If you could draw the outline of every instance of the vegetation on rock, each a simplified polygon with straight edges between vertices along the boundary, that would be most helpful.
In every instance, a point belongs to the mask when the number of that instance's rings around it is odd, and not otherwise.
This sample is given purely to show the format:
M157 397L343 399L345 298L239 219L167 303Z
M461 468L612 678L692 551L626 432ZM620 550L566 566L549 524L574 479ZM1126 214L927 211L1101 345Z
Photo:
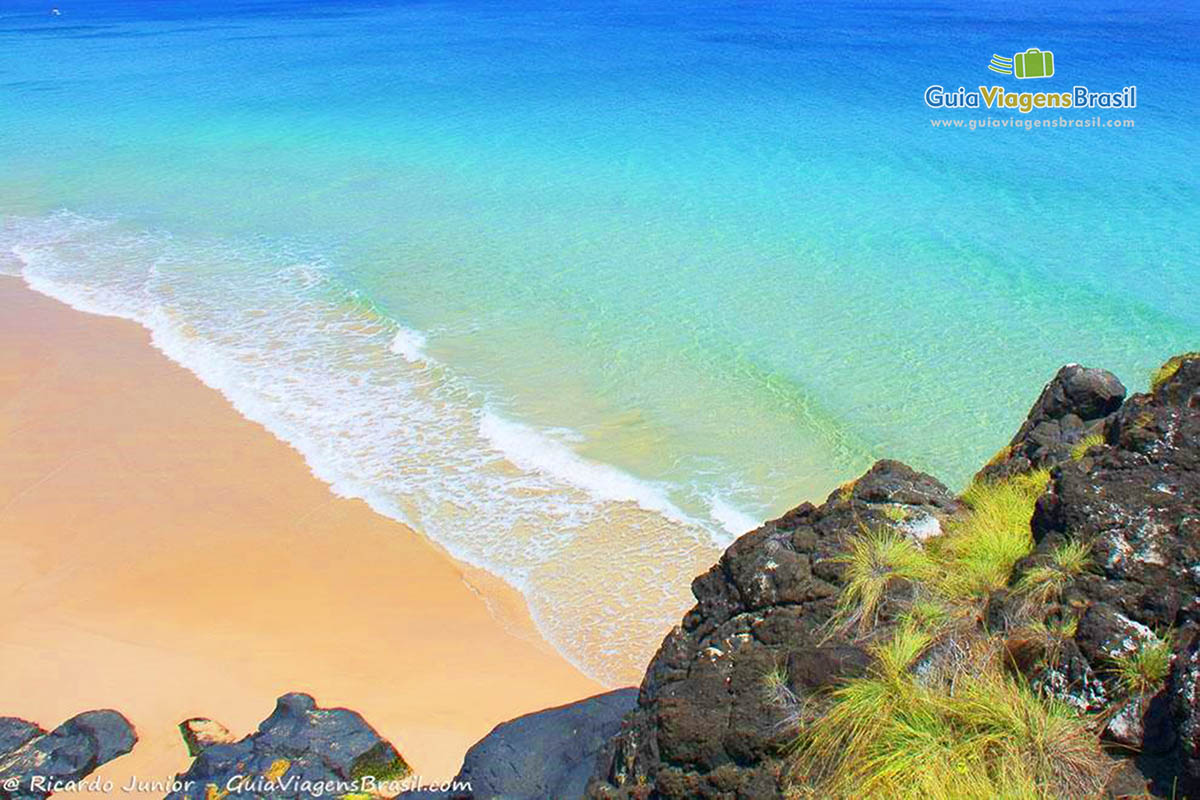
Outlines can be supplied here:
M877 637L868 649L874 660L868 673L833 688L823 700L826 710L802 729L793 746L790 793L796 797L961 798L1048 798L1093 796L1103 787L1112 768L1086 718L1063 702L1037 693L1012 666L1004 636L988 634L978 623L983 597L1009 583L1015 564L1033 550L1030 522L1036 500L1049 482L1049 470L1041 469L995 481L977 481L962 495L968 512L949 521L946 533L922 545L894 529L864 529L835 560L846 565L836 620L854 625L859 635ZM1057 595L1067 579L1087 567L1089 549L1072 541L1057 548L1050 562L1025 573L1020 584L1030 602L1045 603ZM879 611L891 585L901 580L913 587L898 626L880 636ZM773 680L777 703L800 702L785 691L786 675ZM1038 632L1049 641L1061 632L1044 629Z
M1072 447L1070 453L1071 459L1077 461L1084 457L1088 451L1093 447L1099 446L1104 444L1104 438L1102 434L1098 433L1094 433L1086 436Z
M1151 393L1157 392L1165 383L1173 377L1186 360L1200 359L1200 351L1194 351L1171 357L1151 375L1150 389Z
M1162 685L1170 671L1174 638L1174 634L1169 632L1163 635L1136 642L1133 649L1114 658L1114 672L1130 694L1143 694Z
M1062 702L1044 699L1007 671L996 652L986 664L976 662L953 676L922 670L922 659L937 645L931 634L903 626L890 640L872 648L877 661L868 676L851 680L833 692L831 709L804 731L797 744L792 795L798 798L952 798L959 799L1092 797L1104 786L1111 768L1086 720Z
M942 591L954 597L977 598L1006 585L1016 562L1030 552L1034 545L1029 525L1035 501L1044 489L1049 479L1049 472L1044 468L998 481L976 481L961 497L971 511L965 518L951 521L947 534L930 542L930 552L945 568L941 582Z
M1103 370L1067 364L1047 383L1015 436L956 498L935 479L894 461L882 461L817 505L808 502L740 538L692 586L697 603L665 640L646 673L637 704L602 754L586 795L593 800L742 800L827 797L988 798L1200 797L1200 516L1200 355L1174 358L1155 380L1152 393L1127 397L1119 379Z

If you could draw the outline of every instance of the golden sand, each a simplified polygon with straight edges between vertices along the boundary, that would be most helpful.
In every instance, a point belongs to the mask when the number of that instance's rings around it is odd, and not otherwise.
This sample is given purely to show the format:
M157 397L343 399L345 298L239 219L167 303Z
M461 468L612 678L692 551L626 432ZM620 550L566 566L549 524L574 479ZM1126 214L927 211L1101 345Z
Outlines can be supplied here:
M423 776L442 779L455 773L465 750L502 720L597 693L602 688L567 664L536 634L521 597L503 582L456 562L424 538L357 501L337 498L311 474L298 453L234 411L222 397L150 346L147 332L131 322L82 314L29 290L16 278L0 279L0 607L0 715L23 716L48 728L85 709L117 708L135 723L141 742L98 773L123 786L131 776L161 780L189 766L176 723L196 715L218 720L240 735L251 731L285 691L306 691L322 705L357 709Z

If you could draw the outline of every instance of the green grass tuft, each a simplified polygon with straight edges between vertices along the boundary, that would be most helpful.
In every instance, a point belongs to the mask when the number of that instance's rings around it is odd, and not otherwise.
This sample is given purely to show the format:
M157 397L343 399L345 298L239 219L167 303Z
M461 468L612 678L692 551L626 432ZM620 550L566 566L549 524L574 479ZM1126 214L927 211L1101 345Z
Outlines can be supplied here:
M1089 449L1093 447L1103 445L1105 441L1103 434L1095 433L1087 436L1082 439L1073 446L1070 453L1071 459L1077 461L1082 459Z
M941 588L949 596L959 598L979 597L1006 584L1016 561L1030 553L1033 543L1029 525L1036 499L1044 490L1049 478L1048 470L1039 470L995 482L976 482L962 495L971 512L963 519L950 522L946 535L930 541L930 551L934 559L944 566Z
M900 618L901 623L908 627L934 635L946 629L951 623L954 617L953 610L940 600L930 597L919 597L913 601Z
M763 696L766 702L781 708L790 708L799 703L800 699L790 687L788 681L788 676L786 668L782 666L776 666L764 674L762 681Z
M1156 692L1166 679L1171 667L1174 636L1173 632L1169 631L1151 641L1141 641L1135 650L1114 659L1114 672L1126 690L1132 694L1142 694L1150 692Z
M868 675L843 683L826 698L826 711L805 727L794 744L788 797L902 800L1042 800L1097 797L1106 783L1110 765L1087 721L1061 702L1040 696L1007 671L1006 640L979 630L979 615L985 595L1008 584L1015 563L1033 550L1030 522L1036 501L1050 480L1046 469L973 485L962 496L968 512L946 523L946 533L921 545L893 530L865 530L849 542L849 553L837 559L846 565L837 618L866 632L876 621L889 583L900 578L919 584L887 640L871 645L874 662ZM1027 572L1020 585L1031 601L1057 596L1069 579L1089 567L1091 549L1076 541L1056 546L1045 563ZM1052 627L1044 623L1021 634L1043 655L1073 633L1074 617Z
M1196 358L1200 358L1200 352L1190 352L1172 357L1154 372L1151 377L1150 389L1151 393L1155 392L1164 384L1173 377L1182 365L1184 360Z
M875 648L877 663L871 675L851 681L833 693L831 709L802 734L796 745L793 778L813 798L894 798L898 800L983 800L987 798L1080 798L1097 796L1104 784L1109 764L1085 721L1062 703L1037 697L1027 686L994 666L961 678L955 686L920 686L907 669L929 644L929 637L902 628L893 642Z
M902 579L916 581L931 579L936 571L933 563L919 545L898 532L886 529L867 529L851 540L848 553L834 560L846 565L844 588L839 598L837 618L864 631L874 624L887 587L893 580Z
M1049 563L1032 567L1023 574L1016 584L1016 591L1040 603L1044 603L1058 596L1071 578L1083 572L1091 561L1091 546L1079 541L1070 541L1059 545L1052 551Z
M1055 567L1066 574L1073 576L1082 573L1091 562L1091 547L1085 542L1075 540L1061 543L1052 552L1052 562Z

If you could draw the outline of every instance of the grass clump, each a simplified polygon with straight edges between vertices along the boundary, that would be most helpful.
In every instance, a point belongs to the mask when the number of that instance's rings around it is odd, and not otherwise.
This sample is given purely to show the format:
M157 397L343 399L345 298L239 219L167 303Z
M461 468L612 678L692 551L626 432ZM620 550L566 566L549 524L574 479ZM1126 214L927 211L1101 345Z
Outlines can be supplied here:
M1173 377L1182 365L1185 360L1191 359L1200 358L1200 352L1189 352L1171 358L1156 370L1151 377L1150 389L1151 393L1155 392L1164 384Z
M1044 490L1049 478L1048 470L1037 470L1000 481L975 483L962 495L971 512L963 519L951 522L945 535L930 542L932 556L945 567L942 589L951 596L964 598L981 596L1006 584L1016 561L1030 553L1033 543L1029 525L1036 499Z
M799 703L800 699L790 687L788 681L788 676L786 668L781 666L777 666L765 673L762 680L763 696L767 702L782 708L789 708Z
M1046 620L1034 620L1008 634L1004 644L1011 665L1023 672L1037 662L1054 666L1060 664L1064 646L1067 641L1073 638L1077 631L1079 618L1073 614L1066 614Z
M889 643L875 646L876 665L870 675L851 681L833 692L831 709L804 733L796 744L793 776L813 797L909 799L1080 798L1096 795L1105 782L1107 763L1085 721L1064 704L1040 698L1023 683L1005 674L995 661L958 681L953 687L922 684L909 669L931 645L931 637L905 625Z
M1006 585L1015 563L1032 551L1033 545L1029 524L1035 502L1049 480L1049 471L1040 470L1002 480L974 483L962 497L971 512L948 524L947 532L922 546L901 532L887 528L865 529L850 541L847 553L834 559L846 565L844 584L835 618L864 632L875 623L888 586L899 579L923 584L944 605L977 600L991 591ZM1060 555L1065 566L1053 568L1074 575L1075 550L1064 550ZM910 609L910 614L937 610L932 607Z
M1068 614L1057 619L1036 621L1030 625L1031 629L1042 633L1046 636L1061 640L1072 639L1078 630L1079 617L1072 614Z
M1010 642L980 629L980 613L987 593L1007 585L1016 562L1034 550L1030 525L1035 503L1050 479L1046 469L975 483L962 496L968 512L946 523L946 533L921 545L893 529L864 530L849 542L837 617L865 633L877 620L890 583L903 578L917 584L889 637L870 646L874 661L870 673L840 685L821 701L825 711L803 729L794 744L789 796L816 798L880 798L884 800L1042 800L1097 797L1107 781L1110 764L1087 720L1061 701L1040 696L1015 674ZM1091 549L1076 541L1055 547L1045 564L1028 571L1020 584L1030 605L1058 595L1069 579L1088 568ZM1036 657L1046 657L1056 643L1074 634L1075 617L1022 633Z
M1070 452L1071 459L1075 461L1081 460L1090 448L1104 444L1105 440L1103 435L1099 433L1095 433L1087 436L1082 439L1073 446Z
M1142 694L1155 691L1165 682L1171 666L1174 636L1172 631L1151 640L1143 641L1131 652L1117 656L1114 660L1114 671L1121 684L1132 694Z
M848 553L835 560L846 565L844 587L839 600L837 618L864 631L875 623L886 589L895 580L923 581L934 577L936 567L919 545L899 532L886 529L866 529L851 540Z
M1069 580L1083 572L1091 561L1091 547L1082 541L1069 541L1059 545L1052 551L1049 563L1032 567L1023 574L1017 583L1016 590L1027 597L1038 602L1044 603L1058 596Z
M934 597L917 597L900 617L901 624L912 629L923 631L930 634L936 634L950 626L954 618L954 611L947 605Z

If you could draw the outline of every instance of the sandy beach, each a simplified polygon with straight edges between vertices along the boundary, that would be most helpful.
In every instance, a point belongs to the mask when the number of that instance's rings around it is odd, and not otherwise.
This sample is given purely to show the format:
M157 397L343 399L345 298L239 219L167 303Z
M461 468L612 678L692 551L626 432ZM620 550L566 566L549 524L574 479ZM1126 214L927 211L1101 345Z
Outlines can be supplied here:
M323 705L357 709L422 775L441 779L455 773L465 749L501 721L602 690L553 651L534 630L520 596L503 582L456 562L419 535L356 501L338 498L311 474L299 453L236 413L221 396L151 347L146 330L124 320L86 315L31 291L16 278L0 277L0 561L5 567L0 634L0 714L24 717L50 728L82 710L115 707L135 723L141 743L96 774L124 783L131 775L157 779L185 769L189 761L175 725L193 715L219 720L239 736L252 730L285 691L308 691Z

